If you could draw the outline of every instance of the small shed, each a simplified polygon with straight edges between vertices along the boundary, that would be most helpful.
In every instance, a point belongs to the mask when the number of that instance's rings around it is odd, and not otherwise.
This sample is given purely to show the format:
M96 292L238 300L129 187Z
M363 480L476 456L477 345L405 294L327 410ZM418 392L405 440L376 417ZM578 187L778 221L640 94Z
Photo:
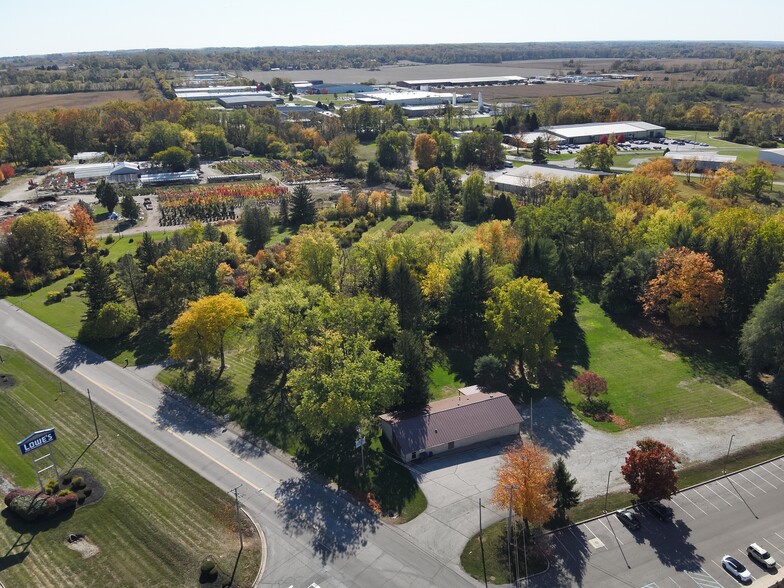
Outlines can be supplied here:
M502 393L485 393L472 389L466 393L461 392L458 396L433 402L418 410L383 414L379 417L384 434L405 462L492 440L515 437L519 435L522 418L508 396Z

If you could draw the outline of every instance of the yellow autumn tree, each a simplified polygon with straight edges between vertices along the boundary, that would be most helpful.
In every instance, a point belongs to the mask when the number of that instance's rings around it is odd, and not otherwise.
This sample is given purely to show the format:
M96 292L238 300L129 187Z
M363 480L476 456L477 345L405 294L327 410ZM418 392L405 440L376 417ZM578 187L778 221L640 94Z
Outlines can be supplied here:
M501 455L501 463L497 471L497 483L490 502L503 509L509 509L510 494L512 498L511 504L513 513L523 521L526 534L530 534L530 524L539 526L550 520L554 514L555 494L551 484L552 470L550 463L550 456L546 450L533 442L524 442L520 440ZM510 493L510 486L514 487Z
M241 301L226 293L216 295L204 297L194 302L190 302L188 308L176 318L171 329L171 344L169 352L171 358L179 361L195 360L205 365L211 356L220 356L220 367L216 380L220 378L225 368L225 338L227 333L241 325L248 317L247 309Z

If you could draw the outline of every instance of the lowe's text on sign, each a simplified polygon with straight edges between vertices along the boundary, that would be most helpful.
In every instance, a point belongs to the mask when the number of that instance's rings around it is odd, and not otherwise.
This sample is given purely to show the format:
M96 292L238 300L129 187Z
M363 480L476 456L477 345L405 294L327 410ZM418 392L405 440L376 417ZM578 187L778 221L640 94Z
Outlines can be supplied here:
M24 455L34 450L44 446L56 440L56 436L54 428L33 432L28 437L17 443L22 454Z

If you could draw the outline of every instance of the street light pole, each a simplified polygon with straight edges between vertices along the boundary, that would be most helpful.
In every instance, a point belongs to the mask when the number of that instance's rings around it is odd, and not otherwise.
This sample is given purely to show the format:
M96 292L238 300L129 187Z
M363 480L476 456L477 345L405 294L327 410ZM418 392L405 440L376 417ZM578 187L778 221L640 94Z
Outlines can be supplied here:
M508 489L510 493L509 506L509 511L507 527L507 542L508 560L510 580L510 584L514 584L516 580L516 575L513 579L511 560L511 531L512 511L513 493L515 489L519 489L520 485L505 485L503 489Z
M735 434L732 434L730 440L727 453L725 457L723 471L724 474L726 474L727 462L729 457L732 444Z
M611 469L608 473L606 491L605 497L604 512L607 513L608 499L609 488L610 478L612 471Z

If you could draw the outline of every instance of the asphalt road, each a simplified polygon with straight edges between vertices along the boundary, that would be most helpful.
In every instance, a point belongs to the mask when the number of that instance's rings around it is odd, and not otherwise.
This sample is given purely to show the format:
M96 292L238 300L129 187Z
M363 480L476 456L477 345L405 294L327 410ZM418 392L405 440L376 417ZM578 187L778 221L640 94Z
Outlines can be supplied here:
M552 567L548 572L530 580L528 588L548 588L571 586L614 588L731 588L740 584L720 566L723 555L732 555L747 567L758 583L768 586L773 583L772 575L749 559L744 550L753 541L769 551L779 564L784 563L784 457L776 460L678 494L670 501L663 501L674 513L673 522L661 522L642 509L636 509L643 525L640 530L632 531L625 528L613 514L553 533ZM768 578L770 582L760 582L760 578Z
M88 387L96 403L225 491L239 486L243 506L261 525L267 537L268 552L267 563L261 583L264 587L305 588L315 583L322 588L365 588L370 586L467 588L479 585L459 569L459 564L443 561L401 530L377 520L369 511L356 505L342 494L303 474L285 460L277 457L274 448L262 449L248 443L187 402L162 392L135 374L97 355L5 301L0 299L0 344L11 346L26 354L85 395Z

